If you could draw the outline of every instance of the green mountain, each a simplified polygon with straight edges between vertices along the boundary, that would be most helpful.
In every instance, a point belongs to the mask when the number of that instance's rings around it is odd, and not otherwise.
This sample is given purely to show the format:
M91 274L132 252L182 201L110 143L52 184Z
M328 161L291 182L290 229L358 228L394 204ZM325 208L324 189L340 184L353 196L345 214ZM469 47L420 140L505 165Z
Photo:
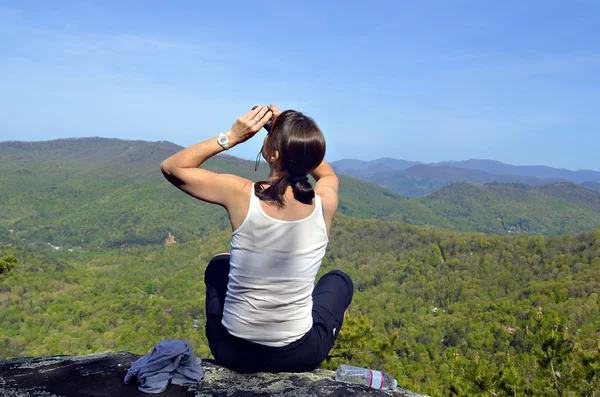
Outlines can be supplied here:
M549 195L568 202L595 209L595 210L600 211L600 192L583 186L572 183L566 183L563 182L559 183L544 185L536 188L536 190L546 195Z
M99 138L82 138L37 142L0 142L0 198L3 204L0 208L0 236L50 242L54 244L112 246L161 243L171 232L179 243L200 237L217 230L225 230L230 227L224 210L191 198L171 186L163 177L159 169L159 163L183 147L167 142L129 141ZM340 212L354 217L402 220L413 223L452 226L448 223L439 220L418 202L413 202L373 184L341 176ZM207 163L206 167L216 172L237 174L256 181L266 178L266 166L255 174L253 162L221 154Z
M196 214L206 220L195 224L189 223L178 231L179 237L185 240L214 230L223 229L227 222L225 214L193 200L186 200L163 181L158 166L162 160L178 150L178 146L168 142L156 142L126 141L95 138L26 143L22 142L8 142L0 144L1 172L1 184L0 195L4 204L0 211L0 221L3 233L9 232L20 238L75 245L102 245L141 244L153 243L163 240L172 229L173 219L189 218L191 214ZM229 164L223 160L219 165L225 168Z
M600 212L597 206L600 193L573 184L555 184L534 188L524 185L477 185L466 183L457 183L442 188L418 200L433 212L450 220L456 230L467 231L474 231L497 234L510 233L545 234L558 234L576 230L589 230L600 226Z
M596 182L582 182L581 185L590 189L595 190L600 190L600 183Z
M186 196L166 182L159 170L160 162L182 148L169 142L128 141L99 138L83 138L38 142L0 142L0 198L3 204L0 208L0 238L22 239L48 242L56 245L83 246L114 246L162 243L171 233L178 242L190 241L218 230L228 230L229 224L225 211ZM600 216L591 196L575 199L564 192L572 185L563 185L561 196L548 190L530 191L523 198L522 187L489 187L460 184L449 186L429 196L416 199L408 199L374 184L340 175L340 213L353 217L400 221L417 225L464 231L482 231L488 233L536 233L553 234L586 230L600 225ZM257 175L252 162L221 154L205 165L216 172L234 173L254 180L265 179L266 166ZM488 197L484 202L474 199L481 195Z

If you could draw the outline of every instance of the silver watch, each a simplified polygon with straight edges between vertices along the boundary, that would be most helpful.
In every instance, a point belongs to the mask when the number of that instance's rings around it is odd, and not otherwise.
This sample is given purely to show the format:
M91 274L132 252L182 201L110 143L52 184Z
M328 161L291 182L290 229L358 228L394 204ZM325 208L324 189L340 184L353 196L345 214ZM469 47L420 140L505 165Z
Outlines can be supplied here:
M220 132L218 136L217 141L220 146L224 148L224 150L228 150L229 148L229 140L228 136L224 133Z

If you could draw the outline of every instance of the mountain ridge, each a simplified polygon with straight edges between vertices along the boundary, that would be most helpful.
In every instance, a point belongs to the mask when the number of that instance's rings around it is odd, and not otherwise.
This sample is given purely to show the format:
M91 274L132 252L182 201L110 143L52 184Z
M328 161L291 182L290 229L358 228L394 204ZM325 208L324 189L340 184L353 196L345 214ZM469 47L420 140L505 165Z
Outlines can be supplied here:
M77 138L32 143L20 142L0 143L0 197L4 204L0 209L0 236L19 235L23 238L57 242L58 237L69 239L71 245L77 245L76 238L82 243L101 245L140 244L161 242L173 228L171 219L189 219L179 229L177 239L185 241L218 230L224 230L231 226L223 209L189 198L168 183L161 174L159 167L161 161L183 148L167 141L154 142L96 138ZM339 206L340 212L351 216L392 220L402 220L411 206L420 205L371 183L340 176L342 183ZM207 169L220 173L233 173L252 180L264 180L267 176L267 166L255 172L253 162L221 153L205 163ZM189 221L190 214L205 220L197 225Z
M168 141L152 142L97 138L81 138L32 143L0 143L0 198L3 202L0 212L0 236L4 239L21 239L67 245L112 246L158 244L171 234L180 243L230 228L227 213L222 209L190 198L165 181L159 169L160 162L182 148ZM414 225L460 231L474 231L495 234L520 233L556 234L588 230L600 225L600 214L597 210L597 191L580 189L574 194L568 186L526 193L524 202L513 199L523 194L519 185L499 187L480 185L449 185L441 194L410 199L371 183L339 174L340 182L339 212L352 217L404 222ZM253 162L222 154L206 162L205 167L218 173L233 173L252 180L263 180L266 176L267 166L255 174ZM463 196L470 194L488 198L488 206L475 205ZM427 164L418 167L429 169Z
M515 166L492 160L480 160L450 161L435 163L423 163L415 164L410 167L403 167L394 168L389 166L383 170L376 159L370 162L363 162L361 168L352 168L352 164L357 164L355 160L347 159L340 162L333 162L332 165L338 172L381 185L397 193L411 197L422 196L435 190L452 183L465 181L478 184L497 183L519 183L539 186L544 184L564 181L577 183L589 187L600 189L600 172L588 170L573 171L543 166ZM405 160L396 160L401 162Z
M539 234L548 234L548 228L556 228L562 222L569 222L576 228L587 223L592 227L597 227L598 223L600 193L577 185L577 191L573 192L565 191L562 183L532 187L525 185L513 185L500 184L478 185L466 182L460 182L445 186L423 197L419 200L433 212L455 219L457 226L463 230L470 230L492 234L502 230L510 234L526 231ZM581 208L591 208L590 212L585 215ZM587 217L591 215L595 218L591 221ZM562 215L555 218L555 214Z
M523 176L536 177L542 179L565 179L577 183L588 181L600 182L600 172L592 170L582 169L574 171L562 168L557 168L540 165L536 165L516 166L493 160L484 160L472 159L470 160L454 162L452 165L457 168L474 169L479 169L487 172L503 174L510 174Z
M591 172L600 174L600 170L584 169L580 169L574 170L563 168L541 165L514 165L502 162L503 161L488 159L478 159L474 158L466 160L448 160L436 162L425 162L399 159L388 157L384 157L372 160L362 160L349 158L345 158L331 162L337 165L342 169L349 169L348 164L362 164L366 166L373 164L385 163L390 164L397 162L401 164L405 163L413 165L423 164L430 165L446 165L458 168L470 168L479 169L483 166L494 167L501 169L505 167L524 168L538 168L562 171L575 172ZM394 168L398 169L402 168Z

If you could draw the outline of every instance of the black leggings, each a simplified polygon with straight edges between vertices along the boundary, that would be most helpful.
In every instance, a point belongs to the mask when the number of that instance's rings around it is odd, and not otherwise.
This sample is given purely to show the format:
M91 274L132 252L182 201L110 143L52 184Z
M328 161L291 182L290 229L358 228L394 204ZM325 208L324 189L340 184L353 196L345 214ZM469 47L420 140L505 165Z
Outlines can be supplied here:
M312 371L320 365L332 348L343 323L344 313L350 304L353 296L353 284L349 276L339 270L331 271L320 278L313 292L313 307L312 311L313 325L310 331L297 341L282 347L271 347L255 343L231 335L222 324L223 310L228 283L229 267L229 254L215 256L210 262L205 273L206 295L206 334L212 354L220 365L238 372L250 373L257 372L299 372Z

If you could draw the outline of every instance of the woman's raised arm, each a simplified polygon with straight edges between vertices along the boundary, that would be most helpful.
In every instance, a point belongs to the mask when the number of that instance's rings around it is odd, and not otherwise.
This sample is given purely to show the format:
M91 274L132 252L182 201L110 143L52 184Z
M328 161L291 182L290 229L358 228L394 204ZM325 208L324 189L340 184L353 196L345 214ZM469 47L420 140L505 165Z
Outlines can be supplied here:
M217 141L218 137L215 137L187 148L162 161L160 168L166 179L175 186L186 193L200 200L221 205L229 210L235 203L236 198L244 189L251 182L238 176L226 174L217 174L199 167L208 159L225 150ZM272 114L268 107L259 106L236 120L231 129L224 134L228 137L230 148L251 138L270 120Z

